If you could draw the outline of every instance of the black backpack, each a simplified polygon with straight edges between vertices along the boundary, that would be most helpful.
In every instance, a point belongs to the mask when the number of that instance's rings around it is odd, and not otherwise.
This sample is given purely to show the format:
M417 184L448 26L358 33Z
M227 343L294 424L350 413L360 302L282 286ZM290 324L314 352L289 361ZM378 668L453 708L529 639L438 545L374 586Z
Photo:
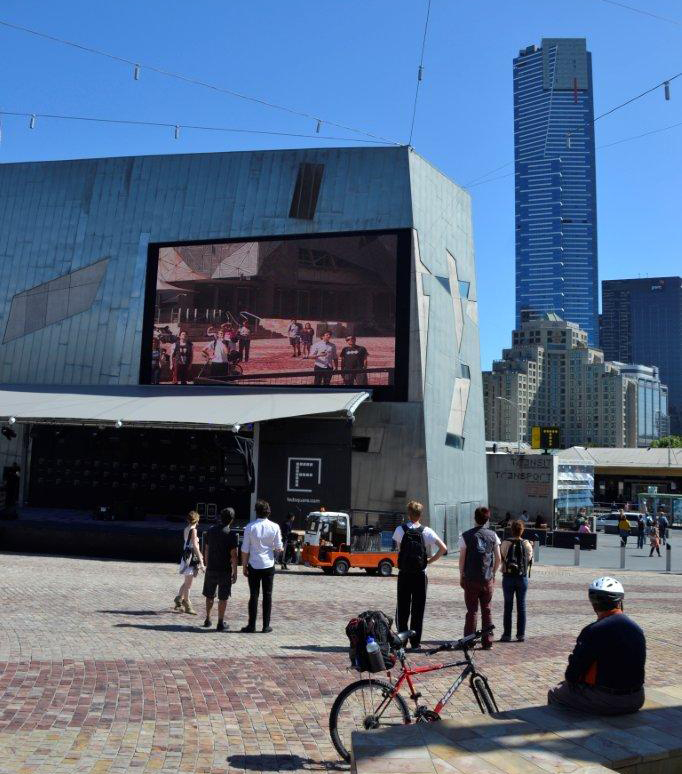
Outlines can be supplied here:
M411 573L416 573L421 572L426 568L428 559L425 541L423 536L424 530L423 526L413 528L406 524L402 524L403 535L400 545L398 560L398 567L400 571Z
M508 549L504 566L504 575L524 577L527 575L528 567L526 552L522 540L518 539L513 539Z
M390 670L395 663L396 658L391 649L400 643L391 630L393 619L381 611L369 610L350 620L346 628L346 634L349 639L349 656L353 667L359 671L369 671L369 663L366 648L367 637L372 637L379 645L383 656L386 669Z
M494 559L495 533L482 527L476 527L463 533L466 549L464 575L467 580L486 581L491 580L493 575Z

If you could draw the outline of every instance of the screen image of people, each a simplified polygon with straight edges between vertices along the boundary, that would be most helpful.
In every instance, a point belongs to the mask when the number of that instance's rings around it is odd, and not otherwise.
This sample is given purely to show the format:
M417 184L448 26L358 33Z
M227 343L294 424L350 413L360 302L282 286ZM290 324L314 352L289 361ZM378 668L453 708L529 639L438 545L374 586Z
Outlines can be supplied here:
M152 384L253 384L287 386L377 386L394 384L396 312L397 234L367 234L158 247L150 378Z

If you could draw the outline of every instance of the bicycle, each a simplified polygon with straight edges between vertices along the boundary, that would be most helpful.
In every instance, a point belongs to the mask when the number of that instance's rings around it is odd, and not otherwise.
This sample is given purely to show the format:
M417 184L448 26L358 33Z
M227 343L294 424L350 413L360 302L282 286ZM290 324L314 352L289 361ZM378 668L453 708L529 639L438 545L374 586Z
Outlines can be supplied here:
M408 724L412 722L438 722L442 710L465 680L469 677L469 685L483 714L498 712L498 707L486 677L477 670L470 652L483 636L494 630L492 626L455 641L443 643L436 648L422 652L426 655L434 655L440 652L461 650L465 660L420 667L412 667L407 664L405 646L413 632L408 631L397 634L394 652L402 668L397 680L393 681L389 671L387 680L370 677L351 683L339 693L330 711L329 728L334 747L344 761L350 761L350 744L352 730L374 730L381 727ZM417 675L449 669L457 667L464 667L432 711L418 702L422 695L415 690L412 678ZM416 707L412 715L404 697L399 693L405 682Z

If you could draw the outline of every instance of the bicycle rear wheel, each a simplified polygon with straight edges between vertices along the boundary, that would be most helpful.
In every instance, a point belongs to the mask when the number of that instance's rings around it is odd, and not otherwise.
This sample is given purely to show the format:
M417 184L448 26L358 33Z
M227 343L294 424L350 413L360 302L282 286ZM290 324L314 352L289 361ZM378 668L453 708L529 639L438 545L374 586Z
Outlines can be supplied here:
M393 688L387 681L369 678L357 681L346 687L337 697L330 712L329 727L332 742L339 755L346 761L350 761L351 737L352 732L358 730L371 730L410 723L409 707L403 697L398 694L391 698Z
M471 687L480 709L483 714L492 714L499 711L495 700L487 680L483 675L476 674L471 677Z

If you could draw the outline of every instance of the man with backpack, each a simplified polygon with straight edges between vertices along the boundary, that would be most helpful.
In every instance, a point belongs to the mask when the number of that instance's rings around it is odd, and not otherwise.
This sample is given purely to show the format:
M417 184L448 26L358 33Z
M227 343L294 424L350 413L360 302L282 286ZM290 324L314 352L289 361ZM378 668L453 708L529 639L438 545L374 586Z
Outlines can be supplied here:
M420 524L424 505L416 501L410 501L407 505L408 521L396 528L392 538L399 550L398 563L397 604L396 621L399 633L411 629L415 633L409 642L414 650L420 648L428 581L426 573L426 566L436 561L447 552L447 547L433 530ZM431 557L428 549L434 546L438 549Z
M658 522L659 536L662 544L666 546L667 540L667 532L669 524L668 520L663 509L659 507L659 515Z
M484 628L492 626L491 604L494 587L495 577L501 563L500 541L496 533L486 527L490 517L489 508L481 506L475 510L474 518L476 526L461 535L459 541L459 555L460 585L464 591L465 602L467 610L464 629L464 636L474 633L476 629L479 603L481 608L482 624ZM492 648L492 633L487 633L482 640L482 649Z
M527 540L522 539L524 524L520 519L511 523L511 538L503 541L500 549L502 560L502 584L504 599L503 630L500 642L511 642L513 606L516 600L517 623L516 632L516 641L523 642L525 638L526 618L526 597L533 554L532 544Z

